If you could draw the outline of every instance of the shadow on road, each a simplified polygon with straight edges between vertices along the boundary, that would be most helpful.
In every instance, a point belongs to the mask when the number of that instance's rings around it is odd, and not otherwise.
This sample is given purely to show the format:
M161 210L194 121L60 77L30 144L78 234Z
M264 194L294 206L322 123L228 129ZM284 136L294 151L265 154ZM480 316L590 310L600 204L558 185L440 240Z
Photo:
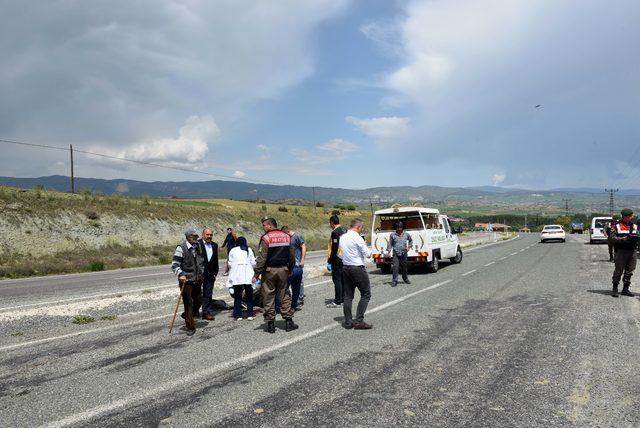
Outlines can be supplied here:
M586 290L589 292L595 294L605 295L612 296L612 294L611 289L605 289L607 290L599 289L593 289L591 290ZM636 293L632 293L634 298L640 296L640 294ZM620 295L620 297L632 297L630 296L624 296Z

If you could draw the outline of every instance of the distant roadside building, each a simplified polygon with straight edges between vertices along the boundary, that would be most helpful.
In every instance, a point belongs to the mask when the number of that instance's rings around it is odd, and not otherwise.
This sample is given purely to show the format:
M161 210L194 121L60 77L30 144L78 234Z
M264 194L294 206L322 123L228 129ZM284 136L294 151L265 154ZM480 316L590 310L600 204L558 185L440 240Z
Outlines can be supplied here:
M477 229L480 229L488 231L505 232L511 231L511 227L505 224L497 223L476 223L474 227Z

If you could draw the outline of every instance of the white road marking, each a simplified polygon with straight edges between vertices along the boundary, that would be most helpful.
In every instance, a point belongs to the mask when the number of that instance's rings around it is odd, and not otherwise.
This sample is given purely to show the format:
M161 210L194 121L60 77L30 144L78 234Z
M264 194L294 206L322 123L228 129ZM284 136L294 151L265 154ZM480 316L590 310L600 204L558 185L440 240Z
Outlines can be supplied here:
M471 274L477 271L476 269L469 271L461 275L462 276L466 276Z
M496 263L495 262L495 261L488 263L483 266L487 267L490 266Z
M149 400L156 396L163 395L170 391L181 388L186 384L194 384L237 365L245 363L310 338L341 326L333 321L332 323L268 347L226 362L215 365L205 370L201 370L191 375L167 382L154 388L140 391L131 395L91 409L71 415L65 418L50 423L44 426L53 427L62 427L79 424L85 425L88 421L101 415L131 406L133 404ZM375 313L395 305L420 294L434 289L451 282L453 280L446 280L409 294L371 309L368 314Z
M527 249L522 249L519 251L520 253L525 251Z
M510 254L511 256L516 255L517 255L517 252L514 252Z
M0 351L6 351L28 346L37 345L54 341L70 338L93 333L138 325L168 317L171 315L161 315L131 322L114 325L87 330L56 336L24 342L0 347ZM332 280L327 280L305 285L305 288L309 288L313 286L332 282ZM226 302L231 303L228 299ZM141 313L148 312L146 311L142 311ZM134 315L135 313L127 315Z
M174 275L170 272L161 272L159 273L147 274L132 276L122 277L114 278L117 280L132 279L144 277L156 276L163 275L168 277Z

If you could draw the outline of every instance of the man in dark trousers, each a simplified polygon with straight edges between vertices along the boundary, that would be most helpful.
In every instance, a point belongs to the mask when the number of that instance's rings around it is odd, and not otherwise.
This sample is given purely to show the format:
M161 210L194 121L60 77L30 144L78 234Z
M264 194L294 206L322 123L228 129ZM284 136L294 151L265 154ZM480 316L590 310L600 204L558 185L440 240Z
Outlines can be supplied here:
M212 241L213 231L209 228L204 228L202 236L199 242L201 253L204 259L203 289L202 306L202 318L211 321L215 320L213 313L213 292L215 280L219 271L218 254L218 247L216 243Z
M604 229L604 233L607 238L607 242L609 257L609 262L614 262L615 253L614 251L614 247L611 241L608 239L611 234L611 232L615 226L615 225L618 221L617 216L613 216L611 221L607 222L605 227Z
M393 251L392 278L392 287L397 286L399 270L401 272L403 280L406 284L410 284L408 277L407 256L408 250L413 244L411 235L404 231L404 224L399 220L396 224L396 229L395 233L391 234L389 240L389 251Z
M618 297L618 287L621 277L623 281L623 289L620 294L627 296L634 296L629 290L631 279L636 266L637 257L636 253L638 244L638 226L633 223L633 213L631 209L626 208L621 211L621 220L612 226L612 230L608 239L613 245L615 249L615 267L612 279L613 286L612 293L613 297Z
M190 228L185 231L185 240L176 247L173 257L172 264L172 270L178 279L185 310L182 316L185 320L188 336L193 336L195 333L195 322L194 318L198 313L201 303L201 288L203 280L204 270L204 260L198 242L198 235L195 228Z
M331 273L335 294L333 302L326 305L329 308L338 308L342 306L344 300L343 277L343 265L339 243L340 237L347 231L346 228L342 227L338 216L334 214L329 218L329 225L332 229L328 249L328 255L327 266Z
M255 278L260 278L262 282L262 294L264 309L264 318L267 324L265 331L269 333L275 333L275 311L276 296L281 303L280 313L285 321L285 330L288 332L299 328L292 320L294 312L291 306L291 298L288 288L288 277L293 271L295 264L295 256L291 242L291 238L289 234L277 229L277 221L272 218L265 218L262 222L262 226L265 233L261 238L258 251L255 270Z
M361 235L363 227L363 221L357 218L351 221L351 229L341 236L339 244L342 253L344 290L344 302L343 307L344 317L343 328L350 329L368 330L373 327L364 321L364 316L371 297L371 290L369 277L365 267L366 259L371 257L372 253ZM355 320L352 315L352 303L354 298L355 288L359 290L361 296L357 307Z

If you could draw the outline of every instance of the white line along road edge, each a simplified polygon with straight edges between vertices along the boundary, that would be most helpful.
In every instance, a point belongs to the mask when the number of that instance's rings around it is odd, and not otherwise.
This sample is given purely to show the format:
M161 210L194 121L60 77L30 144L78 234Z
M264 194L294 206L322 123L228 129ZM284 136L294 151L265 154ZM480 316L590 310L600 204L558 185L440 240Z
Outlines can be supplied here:
M302 341L319 335L334 328L340 327L340 324L332 323L282 342L240 357L235 360L222 363L195 374L165 383L158 387L139 392L107 404L95 407L86 411L74 414L62 419L45 425L49 427L64 427L79 424L85 424L90 420L100 416L153 398L167 393L175 389L181 388L186 384L194 383L235 366L252 360ZM446 280L414 292L371 309L368 313L375 313L400 303L415 296L452 282L452 280Z

